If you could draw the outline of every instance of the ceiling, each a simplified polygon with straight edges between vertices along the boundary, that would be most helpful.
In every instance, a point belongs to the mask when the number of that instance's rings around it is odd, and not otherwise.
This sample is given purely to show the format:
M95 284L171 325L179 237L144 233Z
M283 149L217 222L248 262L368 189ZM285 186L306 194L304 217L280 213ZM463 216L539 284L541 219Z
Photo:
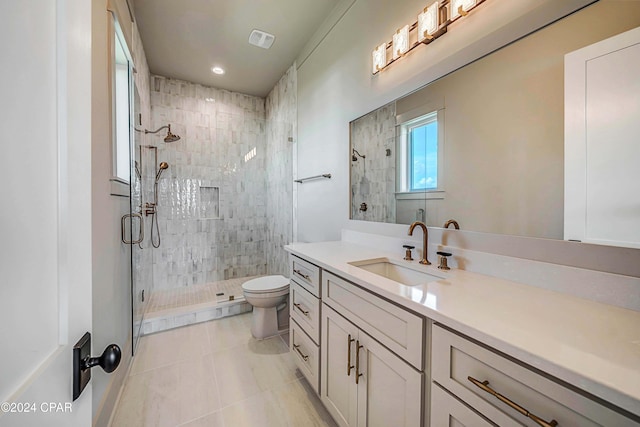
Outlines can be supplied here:
M139 29L151 73L256 96L265 97L294 61L296 57L339 0L133 0L136 22ZM248 39L253 28L275 35L275 40L270 49L266 50L249 44ZM215 66L221 66L226 74L216 75L210 69Z

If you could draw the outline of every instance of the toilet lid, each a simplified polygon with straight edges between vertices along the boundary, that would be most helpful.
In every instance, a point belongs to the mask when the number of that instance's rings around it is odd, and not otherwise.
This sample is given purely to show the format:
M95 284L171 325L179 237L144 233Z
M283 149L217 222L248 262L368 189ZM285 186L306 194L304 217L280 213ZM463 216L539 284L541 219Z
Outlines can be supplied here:
M250 280L246 282L242 285L243 290L251 292L258 293L272 292L284 290L289 287L289 281L286 277L279 275L273 275L269 276L265 276Z

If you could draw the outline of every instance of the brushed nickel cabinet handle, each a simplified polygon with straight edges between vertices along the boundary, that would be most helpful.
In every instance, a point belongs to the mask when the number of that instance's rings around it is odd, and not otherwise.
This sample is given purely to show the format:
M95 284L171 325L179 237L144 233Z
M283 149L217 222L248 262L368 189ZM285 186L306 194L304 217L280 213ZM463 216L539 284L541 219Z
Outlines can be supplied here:
M293 269L293 272L303 278L308 281L311 281L310 277L307 275L303 273L299 270Z
M294 344L293 346L294 348L298 353L304 361L307 361L309 357L308 355L304 355L301 351L300 349L300 345L298 345Z
M531 413L526 409L504 396L492 389L489 385L489 381L486 380L482 382L468 375L468 380L481 389L486 392L492 395L498 399L523 415L531 419L539 425L543 427L556 427L558 424L556 420L552 420L548 422Z
M359 358L360 349L364 347L363 346L359 344L359 340L357 340L356 343L356 360L355 367L356 371L355 378L355 383L359 385L359 377L363 375L360 371L360 367Z
M351 334L349 334L348 337L348 351L347 370L347 375L350 376L350 370L355 367L352 365L351 364L351 343L356 340L351 338Z
M305 310L301 308L301 304L297 303L293 303L294 307L295 308L296 308L306 316L309 317L309 311L305 311Z

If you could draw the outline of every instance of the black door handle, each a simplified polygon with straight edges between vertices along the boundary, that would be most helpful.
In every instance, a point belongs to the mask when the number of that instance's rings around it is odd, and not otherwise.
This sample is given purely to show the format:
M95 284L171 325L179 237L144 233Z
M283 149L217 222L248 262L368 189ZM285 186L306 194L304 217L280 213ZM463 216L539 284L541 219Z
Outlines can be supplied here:
M89 369L98 365L107 373L112 373L119 365L121 358L121 350L117 344L109 344L100 357L87 357L81 361L81 369L84 370Z
M118 366L121 360L122 353L120 347L115 344L109 344L100 357L91 357L91 334L87 332L83 336L75 345L73 349L73 399L74 401L79 397L91 378L91 368L98 365L107 373L112 373Z

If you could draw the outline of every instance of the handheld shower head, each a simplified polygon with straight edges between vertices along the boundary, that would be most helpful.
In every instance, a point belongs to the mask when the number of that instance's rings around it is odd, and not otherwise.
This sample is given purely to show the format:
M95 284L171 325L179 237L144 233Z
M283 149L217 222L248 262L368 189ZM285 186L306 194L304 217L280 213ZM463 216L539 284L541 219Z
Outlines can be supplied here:
M162 173L165 169L168 169L169 165L167 162L161 162L159 166L155 180L156 182L157 183Z

